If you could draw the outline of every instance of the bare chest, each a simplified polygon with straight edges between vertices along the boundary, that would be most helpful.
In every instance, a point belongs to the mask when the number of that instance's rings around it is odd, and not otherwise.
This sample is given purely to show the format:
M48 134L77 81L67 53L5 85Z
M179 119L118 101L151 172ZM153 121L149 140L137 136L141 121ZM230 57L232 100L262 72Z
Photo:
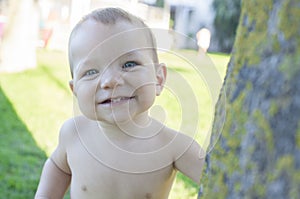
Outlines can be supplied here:
M161 158L167 158L151 153L133 154L108 147L103 146L103 150L93 148L89 148L78 142L73 149L72 146L68 151L68 162L72 171L71 192L72 199L81 198L87 198L124 199L128 198L132 199L137 198L167 198L176 173L173 167L171 159L162 161ZM77 144L82 145L79 148Z

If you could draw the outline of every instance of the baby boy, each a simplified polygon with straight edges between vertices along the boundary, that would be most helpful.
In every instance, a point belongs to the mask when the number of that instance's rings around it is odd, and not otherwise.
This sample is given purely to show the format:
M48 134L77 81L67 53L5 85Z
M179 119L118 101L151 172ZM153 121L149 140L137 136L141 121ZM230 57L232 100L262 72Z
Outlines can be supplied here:
M71 199L119 199L140 199L144 198L167 199L177 171L181 172L199 184L201 172L204 162L204 153L200 146L191 138L166 126L150 116L148 112L156 97L162 92L166 78L166 66L158 61L155 39L150 29L144 24L142 20L118 8L97 9L87 15L76 25L71 34L69 42L69 57L72 79L69 84L72 91L77 100L82 115L67 120L61 127L58 146L46 162L44 166L35 198L61 199L70 185Z

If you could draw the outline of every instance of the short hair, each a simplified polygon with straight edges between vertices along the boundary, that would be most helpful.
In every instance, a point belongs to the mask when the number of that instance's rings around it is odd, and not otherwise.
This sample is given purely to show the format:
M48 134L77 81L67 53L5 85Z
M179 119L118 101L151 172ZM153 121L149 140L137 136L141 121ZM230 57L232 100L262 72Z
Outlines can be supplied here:
M155 63L158 63L158 57L156 48L157 48L155 37L153 33L150 28L146 25L142 19L136 16L131 14L120 8L115 8L109 7L111 8L103 8L97 9L84 16L83 17L75 26L72 31L69 38L68 51L68 55L71 73L72 79L73 77L73 68L70 45L72 40L73 36L83 23L88 20L93 20L97 22L100 22L105 25L113 25L120 21L124 21L145 29L147 30L148 36L150 39L151 44L153 47L153 59Z

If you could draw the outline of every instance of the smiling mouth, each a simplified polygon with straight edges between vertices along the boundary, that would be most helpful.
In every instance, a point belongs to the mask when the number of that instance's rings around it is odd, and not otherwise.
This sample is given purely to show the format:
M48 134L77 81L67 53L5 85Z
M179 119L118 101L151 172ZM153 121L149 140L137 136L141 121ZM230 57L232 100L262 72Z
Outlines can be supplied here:
M134 98L136 97L133 96L131 97L123 97L113 98L107 99L99 103L102 104L114 104L118 103L125 102Z

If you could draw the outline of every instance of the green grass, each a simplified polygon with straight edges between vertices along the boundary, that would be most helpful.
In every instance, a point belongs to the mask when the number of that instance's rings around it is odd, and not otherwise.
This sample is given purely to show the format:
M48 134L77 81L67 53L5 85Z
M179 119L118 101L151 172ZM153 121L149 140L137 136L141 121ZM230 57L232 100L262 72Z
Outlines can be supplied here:
M187 134L197 139L202 146L206 148L211 124L213 120L214 108L226 71L226 65L229 60L229 56L210 54L207 56L198 56L195 51L187 50L182 50L169 53L164 53L160 55L160 60L168 65L168 70L166 87L161 97L157 97L157 104L163 107L167 112L168 117L167 118L166 124L171 127Z
M27 127L22 120L17 114L13 106L13 105L3 92L2 88L0 86L0 112L1 110L0 119L0 157L1 161L0 166L0 198L32 198L38 182L39 176L43 162L46 157L45 153L38 147Z
M46 157L50 155L57 143L58 133L60 126L65 120L73 115L73 98L68 86L68 82L70 78L66 55L59 52L50 52L38 50L38 67L34 69L19 73L10 74L0 73L0 144L1 142L0 155L1 160L0 169L0 189L1 197L6 198L32 198L37 185L42 167ZM164 53L160 55L161 60L168 65L168 79L165 90L160 97L157 98L156 105L164 108L162 109L153 109L152 114L160 118L164 109L167 115L165 123L170 127L181 130L188 134L195 137L201 144L205 145L205 138L210 127L213 113L213 103L211 99L209 90L203 80L197 72L185 58L192 59L198 64L206 70L214 64L223 79L226 67L229 57L225 55L218 55L212 54L208 56L213 60L198 60L195 51L184 50L175 52L181 56L170 53ZM197 186L190 180L181 174L178 174L176 181L172 189L170 199L188 198L195 198L197 191ZM190 94L195 94L195 97L191 96Z

